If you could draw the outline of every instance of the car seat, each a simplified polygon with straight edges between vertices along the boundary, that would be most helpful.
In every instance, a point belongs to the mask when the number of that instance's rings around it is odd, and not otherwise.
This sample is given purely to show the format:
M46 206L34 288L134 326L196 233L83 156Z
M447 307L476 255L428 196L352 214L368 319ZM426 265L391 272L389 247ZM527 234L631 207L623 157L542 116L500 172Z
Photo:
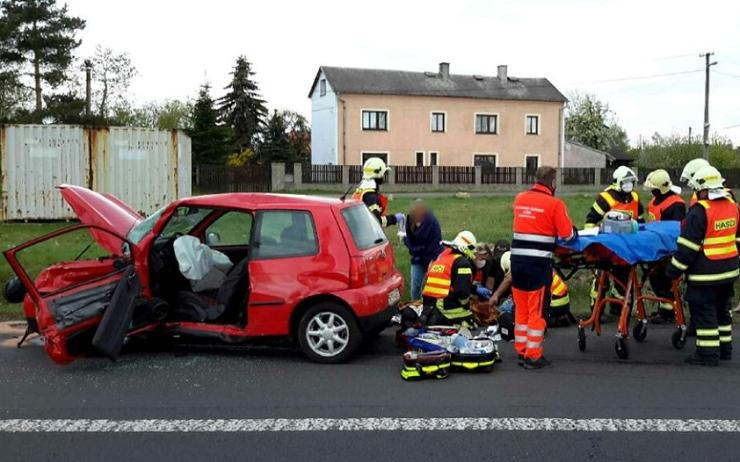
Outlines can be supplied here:
M208 322L246 325L246 301L249 287L248 268L248 258L244 258L231 268L227 274L223 283L212 296L208 296L184 290L177 293L174 313L176 318L181 321Z

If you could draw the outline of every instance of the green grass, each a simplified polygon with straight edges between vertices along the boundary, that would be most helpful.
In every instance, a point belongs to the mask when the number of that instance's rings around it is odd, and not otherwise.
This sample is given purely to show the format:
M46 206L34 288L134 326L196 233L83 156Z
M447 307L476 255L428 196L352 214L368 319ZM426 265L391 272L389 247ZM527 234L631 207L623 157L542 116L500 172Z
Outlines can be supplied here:
M459 230L467 229L473 232L479 241L494 242L499 239L511 239L512 196L474 196L467 198L456 198L449 195L430 197L424 197L437 216L441 224L444 239L452 239ZM82 248L91 240L84 232L62 242L51 241L41 249L35 249L22 256L23 263L27 265L30 272L35 273L49 264L62 259L73 259ZM70 224L68 223L47 223L37 224L12 223L0 225L0 249L4 250L32 238ZM591 278L587 272L582 271L569 281L573 312L583 313L588 311L588 291ZM593 200L593 193L570 195L564 198L575 225L582 228L587 211ZM409 266L409 255L407 249L400 243L394 226L387 230L388 236L393 245L396 257L397 265L408 284ZM404 194L395 198L389 202L389 212L406 212L414 196ZM21 305L10 305L0 299L0 319L22 318ZM0 262L0 283L4 283L13 274L3 258ZM98 250L92 249L85 256L97 254ZM222 239L228 237L223 229Z

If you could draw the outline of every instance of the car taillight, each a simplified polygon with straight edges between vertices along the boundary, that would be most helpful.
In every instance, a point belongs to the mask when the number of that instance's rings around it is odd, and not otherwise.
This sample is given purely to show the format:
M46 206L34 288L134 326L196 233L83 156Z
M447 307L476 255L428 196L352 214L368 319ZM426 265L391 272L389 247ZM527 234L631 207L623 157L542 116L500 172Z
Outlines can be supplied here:
M364 257L351 257L350 272L350 287L355 288L362 287L368 284L368 270L366 261Z

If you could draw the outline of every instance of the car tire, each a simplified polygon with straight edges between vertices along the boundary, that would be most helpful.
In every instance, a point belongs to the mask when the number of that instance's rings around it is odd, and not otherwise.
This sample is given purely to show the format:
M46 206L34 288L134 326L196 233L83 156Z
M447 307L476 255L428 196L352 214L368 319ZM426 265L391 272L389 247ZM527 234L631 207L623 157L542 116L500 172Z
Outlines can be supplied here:
M334 302L322 302L311 307L304 313L299 322L297 332L297 339L301 350L310 360L320 363L337 363L345 361L350 358L360 345L362 341L362 333L354 316L346 307Z

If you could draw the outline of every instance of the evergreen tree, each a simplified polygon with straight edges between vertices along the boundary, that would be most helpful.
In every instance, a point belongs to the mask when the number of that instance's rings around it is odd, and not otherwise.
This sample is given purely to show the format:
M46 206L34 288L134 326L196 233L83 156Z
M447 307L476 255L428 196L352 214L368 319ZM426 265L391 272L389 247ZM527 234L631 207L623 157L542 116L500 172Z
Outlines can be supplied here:
M259 157L264 162L292 162L290 149L291 145L284 114L275 110L268 121L262 136L262 141L259 150Z
M200 89L198 97L193 107L192 118L192 128L188 131L191 138L193 163L220 164L224 163L228 153L227 142L227 128L219 124L218 117L218 112L214 105L214 101L210 94L210 84L204 83Z
M254 148L256 141L256 136L262 128L267 112L264 100L260 97L258 85L252 78L254 74L251 68L251 63L243 56L239 56L233 71L231 83L224 89L228 91L226 95L219 99L219 110L221 114L221 120L231 129L231 135L229 141L231 152L241 152L246 148Z
M42 109L43 97L42 83L45 83L54 88L64 81L66 72L72 62L74 50L81 44L76 38L76 33L85 27L85 21L77 17L69 16L67 6L58 7L55 0L3 0L0 5L0 68L19 77L23 75L32 75L35 98L35 112L40 113Z

